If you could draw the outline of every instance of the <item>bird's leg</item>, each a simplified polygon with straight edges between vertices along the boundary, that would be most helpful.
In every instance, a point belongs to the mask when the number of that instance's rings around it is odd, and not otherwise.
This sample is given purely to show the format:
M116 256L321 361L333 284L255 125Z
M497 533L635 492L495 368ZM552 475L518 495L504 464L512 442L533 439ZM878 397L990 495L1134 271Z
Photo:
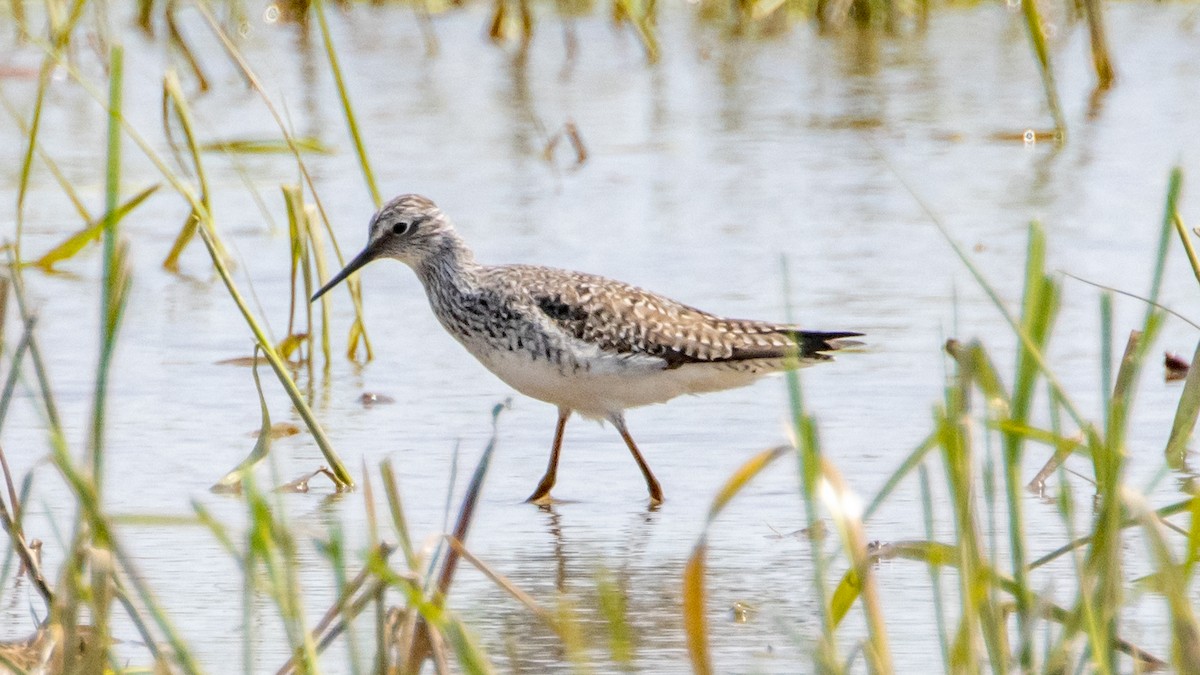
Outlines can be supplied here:
M642 456L636 444L627 429L622 415L618 413L609 417L628 447L644 477L650 496L650 503L652 507L660 505L663 500L662 489L647 463Z
M526 501L543 506L551 503L550 492L556 481L556 472L566 423L572 411L567 408L560 407L551 453L547 469L534 492Z

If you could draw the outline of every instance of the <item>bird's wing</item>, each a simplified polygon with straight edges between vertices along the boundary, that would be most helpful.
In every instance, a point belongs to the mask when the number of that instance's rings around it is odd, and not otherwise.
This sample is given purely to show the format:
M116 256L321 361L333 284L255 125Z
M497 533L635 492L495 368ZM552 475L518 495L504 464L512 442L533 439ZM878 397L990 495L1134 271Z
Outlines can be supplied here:
M830 360L828 353L856 343L848 339L862 334L851 332L821 332L805 331L793 326L764 322L722 318L630 285L594 275L537 267L512 266L513 276L522 278L531 306L547 321L569 337L595 345L605 352L621 355L658 357L668 369L699 363L796 358L802 361Z

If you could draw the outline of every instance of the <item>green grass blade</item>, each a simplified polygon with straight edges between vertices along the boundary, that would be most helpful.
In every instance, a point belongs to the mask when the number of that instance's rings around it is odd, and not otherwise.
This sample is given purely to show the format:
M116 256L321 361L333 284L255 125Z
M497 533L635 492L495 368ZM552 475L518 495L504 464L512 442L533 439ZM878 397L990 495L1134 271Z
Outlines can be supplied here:
M213 16L207 5L201 4L195 7L208 24L230 57L251 86L261 97L280 130L283 137L292 149L298 168L311 194L332 245L340 266L344 266L346 262L331 226L329 217L317 192L315 183L282 117L265 92L263 87L245 59ZM347 358L355 361L361 344L366 362L373 359L373 349L366 329L361 300L361 290L358 279L353 277L345 283L355 311L348 338Z
M908 455L897 470L891 474L888 479L864 512L863 520L869 520L876 510L884 504L887 498L908 474L922 463L931 450L937 447L936 437L932 432Z
M220 277L251 330L259 347L291 400L296 410L308 427L339 484L339 488L348 488L354 485L353 479L338 456L308 404L296 385L282 359L236 287L225 261L225 250L211 222L211 211L208 207L207 196L200 200L192 200L193 213L197 221L196 228ZM180 93L177 80L169 74L165 81L165 90L176 107L198 176L203 176L202 164L188 108Z
M1048 46L1036 0L1021 0L1021 6L1026 28L1041 76L1046 99L1054 121L1060 146L1066 140L1067 126L1059 100Z
M683 579L683 619L689 654L694 672L699 675L713 672L708 644L708 627L705 607L706 597L704 578L706 563L708 527L735 496L756 476L776 460L792 449L788 446L779 446L758 453L739 467L717 492L709 509L705 528L686 564Z
M1025 483L1021 475L1024 452L1023 435L1003 432L1003 464L1009 520L1009 544L1013 577L1016 584L1016 605L1020 638L1018 657L1021 667L1026 670L1033 669L1033 609L1028 584L1025 549L1023 503ZM1058 302L1057 284L1045 274L1045 232L1036 220L1029 227L1024 297L1022 305L1021 326L1039 350L1045 350L1053 324ZM1018 354L1009 418L1015 424L1026 425L1030 414L1039 372L1030 350L1021 345Z
M249 455L232 470L223 477L210 489L215 492L225 492L240 493L246 476L256 466L268 455L271 443L271 419L263 391L258 371L258 363L256 358L252 370L253 377L260 404L260 429L253 447ZM254 355L257 357L257 348Z
M34 143L34 151L37 156L51 173L76 211L84 222L91 222L93 219L74 186L55 161L43 148L40 143ZM0 103L5 109L23 137L31 139L31 132L30 125L25 122L9 99L0 90Z
M168 71L163 79L164 117L169 105L177 114L188 148L199 189L199 204L193 203L193 211L173 243L171 249L163 263L163 267L171 271L178 271L178 259L195 234L202 221L207 221L209 227L212 228L212 214L211 195L199 147L194 132L194 123L177 75L174 71ZM227 262L230 258L218 239L217 250L222 260Z
M708 523L712 522L720 513L734 496L744 488L752 479L773 462L791 449L789 446L778 446L768 450L762 451L740 466L718 491L710 507L707 518Z
M1106 291L1100 295L1100 320L1101 324L1100 365L1101 396L1104 425L1107 429L1109 422L1109 411L1111 407L1111 395L1113 388L1113 373L1112 366L1114 358L1113 325L1113 295L1111 291Z
M115 536L109 519L103 512L92 481L76 468L69 454L57 409L36 338L30 337L29 352L36 373L38 390L47 411L47 424L51 449L51 460L62 475L78 506L80 517L85 521L94 541L109 548L124 577L131 583L145 611L149 612L170 646L173 660L184 673L196 673L200 670L188 647L156 601L149 587L136 571L132 559ZM14 267L13 284L18 305L25 321L31 320L19 269Z
M1114 647L1118 633L1119 612L1123 598L1123 576L1121 532L1122 490L1120 479L1126 451L1124 441L1128 408L1132 402L1133 390L1145 336L1134 330L1129 337L1116 380L1104 442L1091 445L1094 472L1096 477L1099 503L1093 525L1093 537L1081 577L1080 594L1088 615L1085 624L1093 667L1100 673L1118 672L1117 653ZM1161 317L1161 313L1152 312L1148 318Z
M455 619L448 621L443 631L454 650L460 667L464 673L471 675L488 675L494 672L486 656L478 642L467 630L460 620Z
M289 373L286 365L278 355L261 327L249 309L233 281L229 271L221 260L218 248L215 242L216 234L203 226L198 229L202 240L208 249L215 266L229 293L234 300L255 337L257 343L288 395L297 411L313 435L314 439L334 474L340 483L340 487L349 488L354 486L353 479L338 456L320 424Z
M1187 536L1187 544L1184 559L1185 577L1190 584L1196 564L1200 559L1200 498L1193 498L1189 511L1190 521Z
M15 232L12 248L16 263L21 264L21 248L24 219L24 208L29 186L35 149L37 145L46 91L49 86L55 63L56 57L55 53L48 53L39 70L38 87L35 95L33 115L27 135L28 143L20 166L16 200Z
M508 404L504 403L495 406L493 410L493 433L473 473L459 511L452 534L456 541L465 544L484 481L490 467L490 462L498 441L498 418ZM436 584L436 604L440 604L450 589L460 555L457 551L449 550L443 563Z
M409 570L415 573L419 570L420 563L413 545L409 530L397 481L390 460L386 460L381 465L380 470L389 509L400 546Z
M815 421L806 413L800 378L798 370L793 369L784 374L790 408L790 420L800 485L800 493L804 508L806 530L815 533L821 524L819 518L819 507L816 502L821 460L821 449ZM827 562L819 546L811 546L810 557L812 564L812 578L811 587L818 610L822 631L815 655L818 667L836 672L843 668L838 654L835 625L831 618L825 568ZM781 258L781 267L786 317L789 323L797 323L791 312L790 276L786 258Z
M929 570L934 607L935 621L943 665L943 670L948 671L950 666L950 649L942 587L940 566L931 562L927 566ZM930 482L929 471L924 464L919 469L919 482L921 490L925 530L927 539L933 541L935 534L934 515Z
M1192 361L1193 366L1189 369L1175 414L1167 444L1164 452L1168 466L1177 470L1184 468L1187 451L1187 444L1190 439L1200 413L1200 364L1200 342L1198 342Z
M1183 176L1181 167L1174 167L1169 175L1166 200L1162 220L1150 290L1146 315L1143 324L1148 324L1158 302L1162 285L1171 234L1175 226L1175 222L1182 185Z
M1063 408L1089 439L1089 442L1099 442L1099 437L1095 425L1085 418L1067 395L1066 390L1050 368L1049 363L1031 336L1023 328L1017 319L1012 316L992 284L990 284L959 242L952 237L948 228L914 188L896 169L886 157L881 154L881 159L891 170L901 184L917 203L955 253L1019 339L1023 348L1027 350L1031 359L1035 362L1053 393L1059 400Z
M100 493L103 483L103 451L108 378L119 324L131 282L123 250L119 250L118 214L121 164L120 121L122 105L124 50L119 46L114 46L110 53L110 82L108 112L106 177L105 183L106 211L103 221L104 257L101 286L101 320L100 353L93 401L91 446L92 456L91 472L95 490ZM103 631L107 629L106 622L99 622ZM103 640L107 637L102 634L98 637Z
M200 144L199 149L204 152L221 152L235 154L263 155L268 154L291 154L294 148L300 152L324 155L334 155L334 150L315 137L293 137L291 145L286 140L272 138L252 139L235 139L223 140Z
M317 220L317 213L314 207L306 205L304 223L306 227L306 235L310 244L307 248L308 253L311 258L316 276L316 286L323 286L329 277L328 267L324 250L321 230L315 224ZM321 349L325 367L328 368L332 360L332 352L330 338L330 330L331 298L324 294L320 299L321 323ZM311 324L312 303L305 302L309 313L310 328L309 335L313 332Z
M820 496L837 527L856 577L856 586L868 627L868 636L864 649L870 671L880 675L885 675L892 672L892 661L886 628L879 599L878 582L874 573L861 518L862 509L861 502L852 492L831 462L823 459ZM831 615L834 610L831 602Z
M1172 215L1172 221L1179 236L1190 266L1198 282L1200 282L1200 259L1192 243L1191 236L1177 210Z
M173 242L169 251L162 263L162 267L171 272L179 273L179 260L188 243L194 238L200 221L199 211L193 209L186 218L183 226Z
M339 98L363 176L376 208L382 206L382 197L372 170L348 93L342 71L332 39L324 10L324 0L316 0L313 5L320 29L323 43L330 67L337 89Z
M706 593L704 580L706 567L707 547L706 539L702 537L693 550L686 563L682 579L683 623L689 657L695 675L710 675L713 671L708 641L708 625L706 613Z
M306 242L303 232L305 228L299 223L305 216L302 191L299 185L283 185L281 189L287 211L288 235L290 247L289 264L289 302L287 331L289 336L295 335L295 322L298 299L297 284L303 262L306 256ZM303 296L298 301L307 307L309 294L308 287L311 283L306 277L306 287L302 290ZM307 265L304 270L307 276ZM311 335L311 324L308 328Z
M634 628L629 621L628 596L611 573L601 570L597 577L597 594L600 613L606 623L609 652L613 660L620 669L629 672L634 671Z
M1172 632L1171 657L1176 673L1200 673L1200 625L1188 594L1188 578L1183 573L1189 569L1188 564L1180 565L1175 562L1171 548L1164 536L1159 519L1143 500L1132 496L1130 508L1141 522L1143 534L1150 548L1151 557L1157 565L1157 573L1168 608Z
M56 264L72 258L81 251L91 242L102 236L108 225L111 215L106 212L103 216L67 238L34 261L24 264L39 267L49 272ZM161 187L159 183L144 189L118 206L112 222L117 223L138 206Z
M977 642L982 638L989 658L999 671L1007 669L1008 645L1006 627L998 608L992 600L975 500L976 456L970 424L969 396L974 374L974 362L968 358L957 361L955 377L947 388L945 409L939 415L939 439L958 539L956 548L960 569L961 616L958 632L951 649L951 669L962 667L974 670L980 661Z

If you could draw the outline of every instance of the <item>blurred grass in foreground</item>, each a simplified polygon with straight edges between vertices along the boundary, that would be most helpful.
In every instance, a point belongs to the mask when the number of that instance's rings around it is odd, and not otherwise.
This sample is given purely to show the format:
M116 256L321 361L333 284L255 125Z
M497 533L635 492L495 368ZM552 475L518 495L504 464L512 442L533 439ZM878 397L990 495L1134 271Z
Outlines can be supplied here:
M805 415L799 395L794 397L802 472L801 491L810 510L818 503L837 525L845 550L845 572L830 596L818 573L813 600L829 617L812 655L819 672L846 672L854 664L836 661L837 626L859 601L869 630L860 651L871 672L891 672L872 562L889 557L927 563L933 581L937 637L945 672L1010 671L1125 673L1170 669L1176 672L1200 672L1200 626L1189 598L1200 537L1200 499L1186 491L1180 501L1155 510L1125 478L1127 421L1135 398L1135 383L1165 316L1156 303L1171 233L1178 230L1189 249L1191 239L1176 210L1183 177L1178 169L1171 173L1162 230L1143 326L1131 331L1115 377L1100 378L1112 384L1101 423L1085 419L1057 380L1044 352L1054 322L1059 295L1058 282L1043 270L1046 243L1040 225L1031 224L1021 316L1011 316L989 284L939 221L939 227L1012 327L1019 348L1012 388L1007 388L981 341L946 343L953 369L943 402L934 409L935 430L893 474L865 512L827 459L821 458L813 420ZM911 540L865 544L862 530L871 513L917 468L928 520L933 514L929 471L941 463L957 536L954 541ZM1021 506L1024 490L1043 491L1045 478L1058 468L1060 512L1066 532L1075 532L1075 490L1060 465L1069 453L1090 459L1095 490L1090 528L1057 550L1029 563ZM1121 615L1129 582L1121 557L1131 543L1129 528L1138 528L1155 571L1137 580L1142 587L1164 595L1171 636L1169 654L1155 655L1123 638ZM697 673L714 672L707 651L703 574L706 537L702 537L684 575L685 621L692 660ZM998 435L1007 507L1000 513L1010 540L1007 557L984 545L993 532L981 525L985 513L996 519L987 473L981 467L981 435ZM1065 608L1038 594L1029 578L1039 568L1065 554L1074 555L1075 578L1055 577L1055 585L1075 588L1076 602ZM1194 431L1198 390L1184 386L1164 460L1164 471L1179 458L1175 445ZM1052 448L1047 465L1027 487L1022 474L1027 441ZM758 471L766 455L749 461L714 501L714 516ZM1031 427L1032 403L1040 379L1050 420L1068 419L1073 429ZM944 594L940 581L942 569L953 570L958 581L956 592ZM1187 524L1175 524L1167 516L1186 513L1191 517ZM946 625L946 613L959 617L957 625ZM974 395L984 404L978 409L972 405ZM1112 306L1106 294L1101 307Z
M949 341L945 347L952 369L943 400L933 407L933 428L867 505L846 487L834 462L822 454L816 421L805 412L798 379L792 378L796 443L761 452L730 477L714 498L707 520L711 523L769 465L788 455L796 460L810 528L832 520L842 551L812 544L812 599L821 610L819 636L806 638L814 667L823 672L849 672L861 658L871 672L893 672L884 609L890 600L876 578L876 561L891 558L929 566L936 622L930 621L930 640L939 643L945 672L1007 671L1096 672L1200 671L1200 624L1189 600L1200 543L1200 500L1187 493L1177 502L1155 510L1125 478L1127 421L1137 393L1134 386L1165 315L1152 303L1141 326L1131 331L1114 376L1102 420L1083 417L1059 383L1045 353L1059 301L1058 281L1044 271L1046 241L1037 223L1030 225L1022 314L1013 316L997 301L1013 329L1018 356L1011 384L995 368L983 341ZM279 615L294 656L278 672L319 671L322 651L343 639L355 673L371 662L377 671L415 673L430 659L438 671L491 672L495 666L470 630L444 605L460 561L476 567L562 642L564 655L582 668L599 652L627 668L637 667L636 641L629 634L626 594L601 571L595 583L608 637L585 631L567 599L549 610L470 552L466 541L497 438L495 430L470 482L452 530L421 549L412 541L393 467L385 462L377 471L387 507L385 526L375 512L375 485L364 468L361 484L369 529L367 550L348 553L336 523L324 537L307 543L289 527L277 497L259 487L252 466L268 455L271 424L264 405L259 445L235 475L249 515L246 533L232 532L197 502L193 522L203 525L237 563L244 578L244 626L253 626L265 595ZM199 672L186 632L163 613L120 543L119 524L104 512L101 488L103 445L97 432L89 461L81 466L67 451L17 265L11 285L26 328L10 358L8 382L29 355L36 375L33 387L46 412L54 463L80 506L62 569L54 583L45 578L22 522L22 502L4 462L7 491L0 513L10 540L0 585L13 573L13 557L46 604L32 638L0 647L0 665L20 673L46 663L52 672L130 671L114 653L113 612L125 613L159 671ZM940 465L956 535L951 541L921 539L867 543L866 524L899 484L917 475L928 518L934 517L932 483ZM682 572L680 626L696 673L722 672L707 647L713 623L704 588L709 534L702 535ZM1060 548L1030 562L1020 506L1026 489L1044 490L1047 477L1058 481L1057 508L1071 537ZM1156 655L1123 636L1121 617L1130 583L1164 597L1170 652ZM296 569L297 548L315 545L327 562L337 600L315 623L305 615ZM104 259L109 322L101 339L102 354L112 353L121 298L129 285L117 245ZM1048 562L1070 555L1075 577L1054 581L1074 587L1075 600L1064 607L1041 595L1031 577ZM1077 489L1059 465L1071 453L1090 462L1094 492L1088 528L1076 533ZM1149 573L1131 580L1121 559L1134 529L1148 546ZM1192 433L1198 405L1195 386L1183 386L1172 438ZM1162 231L1192 236L1176 226L1182 175L1172 175ZM998 447L1005 509L994 507L991 454L979 446ZM838 632L857 604L868 630L861 643ZM1037 389L1055 428L1033 427ZM1158 250L1149 301L1157 296L1168 246ZM247 671L254 670L256 637L248 629L242 646ZM1025 479L1027 454L1049 458L1034 480ZM994 528L998 516L1009 535L1007 555L995 549ZM98 386L93 425L102 426L105 389ZM964 253L963 258L990 296L998 297ZM14 389L7 387L0 408L6 411ZM1163 451L1164 470L1178 451ZM373 640L356 634L371 625Z

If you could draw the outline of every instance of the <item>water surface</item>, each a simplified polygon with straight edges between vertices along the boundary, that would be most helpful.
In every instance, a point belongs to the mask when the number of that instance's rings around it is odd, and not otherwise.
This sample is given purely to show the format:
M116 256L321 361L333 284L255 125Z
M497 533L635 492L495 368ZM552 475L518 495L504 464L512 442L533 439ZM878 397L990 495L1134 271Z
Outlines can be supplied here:
M1138 293L1147 292L1169 167L1177 163L1198 176L1194 104L1200 94L1200 46L1187 6L1121 4L1110 7L1110 39L1122 80L1097 108L1089 109L1090 68L1082 25L1059 37L1055 58L1071 136L1065 148L996 138L1051 126L1026 40L1015 15L996 7L938 12L924 34L818 36L806 26L769 40L732 41L682 8L665 9L662 63L646 65L636 41L597 16L573 22L581 49L568 60L558 18L545 17L526 59L486 43L482 9L436 18L441 52L426 58L416 22L403 8L360 7L331 21L368 151L383 191L425 193L450 214L481 260L565 266L626 280L714 312L740 317L795 319L809 328L864 331L871 349L802 374L806 401L819 420L823 448L858 494L869 500L928 430L949 369L940 347L948 337L984 339L1007 374L1016 346L1005 325L899 178L931 205L1012 307L1019 302L1028 221L1042 220L1050 240L1049 267ZM626 592L638 670L686 671L680 612L680 574L716 490L741 462L788 438L784 381L774 378L746 388L629 412L627 422L667 492L664 507L650 513L636 467L613 429L574 419L568 428L556 495L565 501L548 513L522 503L545 468L555 409L518 395L500 419L498 448L469 543L474 552L549 607L563 591L596 630L596 669L610 671L595 603L596 575L606 569ZM206 490L249 451L260 419L250 370L217 362L250 354L252 339L197 241L176 276L159 268L188 209L164 189L122 224L131 246L135 280L111 382L107 504L116 513L188 515L195 500L238 528L245 505ZM382 261L360 275L375 360L362 368L338 357L312 380L300 376L332 441L355 475L387 458L395 462L412 530L431 539L442 527L448 489L459 495L491 432L490 408L514 394L474 361L436 324L415 276L399 264ZM715 658L721 672L805 671L816 626L809 543L786 535L804 526L794 463L789 457L755 480L713 527L708 577ZM373 205L358 170L323 54L288 27L253 19L241 46L297 133L317 136L338 151L306 160L346 253L363 244ZM198 527L128 526L121 532L144 574L207 666L217 672L240 667L241 576L210 535ZM240 261L238 280L281 339L288 309L288 239L280 185L298 180L287 156L206 156L218 227ZM73 448L84 449L98 340L99 255L90 250L53 275L26 274L52 379ZM463 566L450 599L502 667L567 671L558 640L479 573ZM62 79L50 91L42 142L97 213L103 204L103 114L88 96ZM274 136L274 123L193 14L184 23L216 87L192 102L205 139ZM938 651L927 569L898 560L878 567L897 672L917 672ZM1051 354L1061 379L1083 409L1098 418L1098 292L1068 279ZM1151 367L1143 377L1129 441L1131 484L1144 487L1156 476L1179 390ZM158 95L166 48L129 33L126 114L164 154ZM362 492L336 496L318 481L312 493L281 498L299 533L322 538L335 523L355 547L366 541ZM38 169L29 195L23 244L27 256L47 249L80 224L47 171ZM25 390L1 438L18 475L38 466L47 451L44 423ZM924 539L919 491L910 479L867 525L871 540ZM68 523L74 507L54 472L39 468L27 529L54 543L50 522ZM11 238L22 134L7 116L0 125L0 228ZM1126 612L1125 636L1165 657L1167 632L1159 599L1144 596ZM1026 505L1030 551L1039 556L1067 540L1054 504L1030 495ZM1163 300L1179 312L1200 317L1195 278L1177 253L1168 269ZM287 480L323 463L309 435L276 441L277 474ZM331 604L333 579L313 547L305 546L302 576L311 617ZM267 610L258 619L257 669L274 670L286 656L278 619ZM577 124L589 154L575 169L564 145L553 163L542 157L547 138L569 120ZM29 633L26 589L0 606L0 638ZM1032 584L1064 604L1072 601L1066 563L1035 574ZM125 194L162 179L131 147L126 152ZM1144 305L1121 297L1115 314L1118 341L1141 323ZM32 105L33 78L0 79L4 95L26 113ZM1172 319L1161 348L1190 354L1195 330ZM5 63L35 70L41 54L3 37ZM297 421L285 395L266 375L268 401L275 421ZM335 351L341 352L352 311L344 292L337 292ZM949 503L935 490L936 528L943 541L953 536ZM1177 481L1168 477L1150 493L1155 505L1179 499ZM1131 578L1149 567L1133 538L1127 556ZM854 612L845 631L844 652L865 632ZM394 397L396 404L363 408L364 390ZM746 624L732 620L736 601L756 608ZM57 570L61 546L47 543L47 568ZM1049 456L1031 447L1028 476ZM80 68L96 79L99 66L84 56ZM329 657L330 671L346 669L344 658ZM1187 200L1184 221L1200 222Z

